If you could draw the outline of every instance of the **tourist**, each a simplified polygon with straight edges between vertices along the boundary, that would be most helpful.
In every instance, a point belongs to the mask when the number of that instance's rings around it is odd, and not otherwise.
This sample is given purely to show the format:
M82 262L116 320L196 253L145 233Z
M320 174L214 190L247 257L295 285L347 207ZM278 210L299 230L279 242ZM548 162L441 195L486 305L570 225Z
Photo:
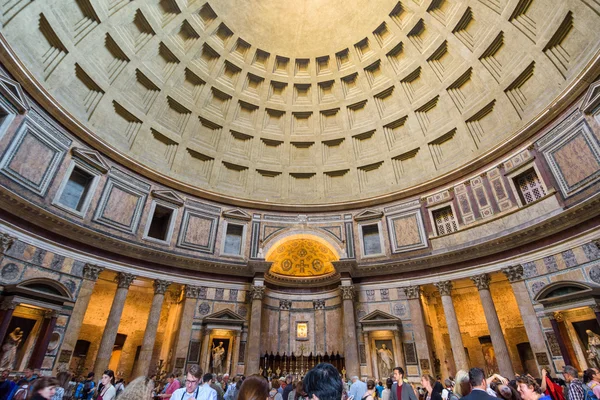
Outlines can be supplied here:
M42 377L35 380L31 387L30 393L28 399L31 400L52 400L53 397L56 391L56 386L58 385L58 381L54 378L50 377Z
M518 391L520 395L522 400L551 400L550 396L546 395L542 395L542 391L535 379L528 375L524 375L520 376L517 376L516 380L518 387Z
M375 388L377 392L377 396L380 400L382 396L382 393L384 389L383 385L381 381L377 381L377 384Z
M6 369L2 372L0 379L0 400L7 400L9 395L14 391L12 390L16 387L16 383L13 380L9 378L10 370Z
M62 400L64 396L67 389L68 389L71 376L71 374L67 372L63 371L59 373L58 374L56 378L58 382L56 389L55 395L54 395L52 400Z
M202 380L203 384L199 386L197 395L196 400L219 400L217 391L212 387L213 383L213 374L208 373L203 376Z
M376 385L374 380L368 380L366 384L367 388L366 392L365 393L361 399L364 400L376 400L377 398Z
M224 393L220 385L216 383L216 374L205 374L204 378L203 379L204 383L209 385L209 387L213 389L216 392L217 400L224 400Z
M487 393L488 384L485 378L484 371L479 368L471 368L469 372L469 380L471 387L471 391L467 396L463 396L464 400L495 400L496 398Z
M203 370L197 365L191 365L188 369L186 374L185 387L180 388L174 391L171 397L174 400L188 400L190 399L199 400L198 396L199 388L200 381L202 380L202 376Z
M275 390L275 394L276 395L272 396L274 400L283 400L281 387L280 382L278 379L276 379L272 381L272 387L271 391Z
M505 385L501 384L497 386L497 397L498 397L504 400L522 400L520 395L517 389L510 385Z
M268 400L269 396L269 384L267 380L263 377L258 375L252 375L245 379L242 384L238 396L238 400Z
M393 378L397 381L392 385L390 400L417 400L415 392L411 386L403 381L404 371L402 367L395 367L393 370Z
M387 378L386 381L386 386L382 393L381 399L384 400L390 400L391 393L391 389L393 385L393 379L391 378Z
M358 378L358 376L353 376L351 379L352 385L351 383L349 396L355 400L361 400L364 396L367 390L367 387L365 383Z
M241 375L243 376L240 376L236 383L235 390L233 397L233 400L238 400L239 393L244 380L245 380L245 376Z
M154 389L154 382L148 378L141 376L129 383L122 393L121 393L118 400L149 400L152 396L152 392Z
M96 400L113 400L116 396L116 389L114 386L114 372L111 370L106 370L103 374L101 380L101 388L99 385L98 392L99 390Z
M467 371L463 370L459 370L455 376L455 380L454 393L459 399L467 395L471 392L471 385L469 379L469 375Z
M337 370L334 366L328 363L319 363L306 374L304 378L304 390L308 399L311 400L337 400L341 399L343 391L343 383Z
M75 396L76 399L87 400L91 400L94 393L95 384L94 379L95 375L94 372L89 372L86 379L84 381L80 382L76 389Z
M442 400L441 393L442 388L440 383L434 380L432 376L428 374L424 374L421 379L421 383L423 387L427 393L425 398L428 400Z
M302 400L306 398L306 394L304 390L304 388L303 381L299 381L294 385L289 385L295 387L295 391L289 393L288 400Z
M292 377L291 375L287 375L285 379L285 386L283 390L282 396L284 400L286 400L289 398L289 394L294 391L296 385L292 385Z
M583 378L583 383L587 385L591 389L598 399L600 399L600 371L595 368L591 368L584 371Z
M551 377L550 373L544 368L542 370L542 377L540 387L543 393L550 396L552 400L565 400L563 385L559 384L558 380Z
M167 380L167 384L163 390L163 393L159 394L158 397L159 397L166 400L170 399L174 391L180 388L182 386L181 385L175 374L172 373L168 375Z
M582 382L578 377L578 371L573 366L567 365L563 367L563 374L565 381L569 384L567 396L568 400L584 400L585 396L585 390Z

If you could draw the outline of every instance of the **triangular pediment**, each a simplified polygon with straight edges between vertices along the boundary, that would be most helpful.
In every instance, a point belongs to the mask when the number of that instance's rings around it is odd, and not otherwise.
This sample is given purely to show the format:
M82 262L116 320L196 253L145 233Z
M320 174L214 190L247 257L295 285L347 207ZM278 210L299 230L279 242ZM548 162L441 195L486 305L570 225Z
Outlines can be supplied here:
M591 84L588 89L584 97L581 107L584 113L589 114L600 104L600 80Z
M203 318L203 321L206 322L226 324L233 325L241 325L246 321L243 317L229 309L224 309L209 315Z
M19 112L23 113L30 108L29 104L21 87L19 83L8 78L0 76L0 91L5 97L9 99L14 106L19 110Z
M251 215L242 210L238 208L234 209L228 210L222 212L223 217L226 218L241 220L248 221L252 219Z
M379 310L375 310L365 316L359 320L359 323L364 324L382 324L386 325L391 324L397 324L402 323L400 319L392 315Z
M374 219L381 219L383 216L383 212L381 211L367 209L358 214L353 217L357 221L369 220Z
M87 149L77 148L72 148L72 155L77 158L83 161L87 164L103 173L107 173L110 168L103 159L97 151Z
M153 197L158 198L165 201L178 206L183 206L184 202L184 199L183 199L173 191L171 190L153 190L151 193Z

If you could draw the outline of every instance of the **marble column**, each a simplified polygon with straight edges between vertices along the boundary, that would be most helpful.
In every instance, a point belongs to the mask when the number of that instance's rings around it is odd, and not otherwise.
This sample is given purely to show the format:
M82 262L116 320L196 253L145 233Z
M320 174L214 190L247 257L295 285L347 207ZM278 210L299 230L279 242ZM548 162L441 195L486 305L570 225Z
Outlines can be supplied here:
M192 325L199 291L199 287L186 285L183 290L184 292L183 305L179 322L179 326L175 348L175 365L184 365L180 368L177 368L178 372L183 372L187 359L188 350L191 337Z
M237 375L237 368L238 364L240 347L241 337L241 332L239 331L234 331L234 336L233 351L230 364L231 366L229 373L232 377Z
M313 300L313 305L315 316L315 344L316 354L324 355L326 348L326 330L325 307L325 300L321 299Z
M347 377L358 376L360 375L360 361L358 355L358 342L356 334L356 329L354 307L354 298L355 296L354 287L350 285L351 286L340 286L342 296L344 341L344 351L346 374Z
M29 368L36 369L42 368L45 355L47 351L50 340L56 326L56 322L59 314L55 309L47 312L41 328L39 336L36 342L28 364Z
M153 282L154 290L154 294L151 307L149 314L139 355L132 378L131 379L141 376L148 376L153 353L155 340L166 290L172 282L161 280L156 280Z
M566 346L563 336L561 332L558 324L562 321L563 317L561 313L553 313L546 315L549 317L553 331L555 335L562 357L564 361L565 365L572 365L569 353Z
M246 376L257 373L259 372L260 360L260 344L261 328L262 306L262 301L264 296L265 288L264 286L253 285L251 288L251 295L252 301L249 332L246 350L247 348L247 353L245 373Z
M550 362L551 358L546 348L544 337L539 320L533 307L527 288L523 279L524 275L523 268L520 264L515 266L511 266L502 270L508 279L511 285L524 325L527 336L538 367L538 372L537 377L541 376L541 368L549 369L554 368ZM531 375L535 375L532 370Z
M424 359L428 361L430 368L433 366L433 360L431 348L429 341L425 324L425 319L423 307L421 300L421 290L420 286L412 286L404 288L404 292L408 300L411 322L413 329L414 342L419 360ZM405 361L402 357L400 360L400 365L404 365ZM399 347L402 347L401 342Z
M394 336L394 350L396 365L404 365L404 358L402 345L402 341L400 331L400 326L398 326L398 330L394 330L393 332ZM381 377L385 379L387 377Z
M365 355L367 371L367 376L370 378L375 376L375 374L374 370L376 366L376 360L373 360L373 357L371 353L369 334L368 332L363 332L363 342L365 350Z
M132 274L120 272L116 275L117 288L101 340L95 362L94 367L95 376L100 377L107 368L111 357L115 341L118 331L120 321L128 292L130 285L136 277Z
M200 367L206 372L210 371L210 364L209 366L211 353L212 350L210 344L210 337L212 333L212 329L208 329L207 327L203 327L202 332L202 343L200 363Z
M83 270L83 278L75 304L70 317L61 348L58 354L65 362L55 364L54 374L58 373L58 368L62 366L69 366L72 354L79 336L85 314L88 308L99 274L105 269L89 263L84 265Z
M279 338L279 345L277 351L281 354L285 353L289 355L290 353L289 343L289 338L291 329L290 324L290 310L292 305L292 301L284 299L279 302L280 315Z
M500 323L490 289L490 285L491 279L489 274L485 273L471 277L478 290L483 309L497 361L500 375L507 377L515 375L508 349Z
M8 327L11 319L13 315L15 309L18 304L13 301L6 298L0 305L0 343L4 343L4 338L8 332Z
M453 286L451 281L442 281L433 284L438 288L440 293L450 339L452 351L454 357L456 370L463 370L468 371L469 367L467 358L454 306L451 295L451 291Z
M591 308L595 315L597 321L600 326L600 304L595 304L595 305L591 307Z

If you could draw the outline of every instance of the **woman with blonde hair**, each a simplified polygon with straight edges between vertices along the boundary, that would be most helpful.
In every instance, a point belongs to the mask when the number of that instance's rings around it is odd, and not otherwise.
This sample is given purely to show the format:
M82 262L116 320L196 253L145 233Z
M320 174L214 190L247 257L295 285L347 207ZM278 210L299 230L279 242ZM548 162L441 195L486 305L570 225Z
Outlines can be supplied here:
M141 376L131 382L119 396L119 400L152 400L152 392L154 388L154 382L147 377Z
M468 372L463 370L459 370L455 376L455 380L454 393L459 399L467 395L471 392L471 386L469 380L469 376Z

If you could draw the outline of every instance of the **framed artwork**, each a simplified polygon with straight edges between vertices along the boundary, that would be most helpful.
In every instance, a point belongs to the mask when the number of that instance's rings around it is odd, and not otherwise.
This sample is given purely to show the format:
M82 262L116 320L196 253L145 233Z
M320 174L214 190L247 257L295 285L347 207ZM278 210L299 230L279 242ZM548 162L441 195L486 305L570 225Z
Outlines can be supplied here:
M300 321L296 322L296 340L308 340L308 322L306 321Z

